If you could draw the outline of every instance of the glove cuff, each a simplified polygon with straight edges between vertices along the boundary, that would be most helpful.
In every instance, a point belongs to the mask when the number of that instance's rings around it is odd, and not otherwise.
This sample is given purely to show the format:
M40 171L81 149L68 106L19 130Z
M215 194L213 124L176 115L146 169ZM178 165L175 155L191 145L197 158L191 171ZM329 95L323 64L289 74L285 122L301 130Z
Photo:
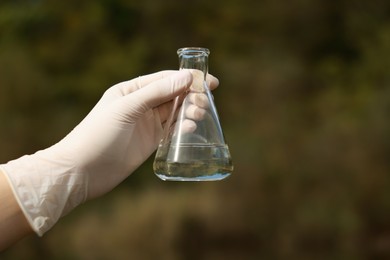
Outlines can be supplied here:
M34 231L41 236L51 228L57 222L59 218L65 215L78 205L85 201L86 197L86 185L87 181L83 180L83 175L78 172L76 167L72 165L71 160L64 160L53 155L53 151L48 151L49 149L38 152L32 155L26 155L18 159L9 162L0 166L9 182L18 203L26 218Z

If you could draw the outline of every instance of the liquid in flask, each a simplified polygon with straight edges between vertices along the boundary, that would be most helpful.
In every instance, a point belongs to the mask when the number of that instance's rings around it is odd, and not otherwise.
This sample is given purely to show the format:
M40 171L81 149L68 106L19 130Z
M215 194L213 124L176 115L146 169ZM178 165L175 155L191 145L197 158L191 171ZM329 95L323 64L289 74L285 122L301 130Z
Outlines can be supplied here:
M175 99L171 114L166 123L162 139L157 150L153 166L155 174L163 180L186 181L205 181L220 180L225 178L231 174L233 170L233 166L229 149L227 144L226 144L212 95L206 81L206 77L208 72L208 60L209 50L204 48L194 48L182 48L178 50L180 66L180 70L187 69L193 74L193 81L188 91Z

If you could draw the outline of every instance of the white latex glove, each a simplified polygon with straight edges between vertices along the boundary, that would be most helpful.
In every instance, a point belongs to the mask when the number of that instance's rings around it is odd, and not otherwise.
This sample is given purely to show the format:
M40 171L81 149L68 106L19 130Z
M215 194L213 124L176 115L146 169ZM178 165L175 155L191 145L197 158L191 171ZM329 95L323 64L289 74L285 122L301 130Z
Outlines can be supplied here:
M95 198L110 191L127 177L150 156L157 147L162 135L162 127L170 112L173 98L184 92L191 84L193 77L188 71L164 71L120 83L107 90L101 99L84 120L68 135L58 143L47 149L38 152L32 155L27 155L0 166L5 173L21 208L31 226L36 233L41 236L55 224L61 216L66 214L82 202ZM208 80L211 88L215 88L219 84L217 79L209 75Z

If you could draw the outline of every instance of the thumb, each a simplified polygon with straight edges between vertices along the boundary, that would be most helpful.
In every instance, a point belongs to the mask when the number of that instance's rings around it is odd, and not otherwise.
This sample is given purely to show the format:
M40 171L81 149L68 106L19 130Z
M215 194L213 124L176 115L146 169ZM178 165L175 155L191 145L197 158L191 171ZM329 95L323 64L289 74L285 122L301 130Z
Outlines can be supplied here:
M154 108L162 104L171 100L182 93L191 85L192 81L192 75L189 71L185 70L181 70L173 75L153 82L129 94L124 97L124 102L130 106L128 111L137 111L138 114L143 114L150 109Z

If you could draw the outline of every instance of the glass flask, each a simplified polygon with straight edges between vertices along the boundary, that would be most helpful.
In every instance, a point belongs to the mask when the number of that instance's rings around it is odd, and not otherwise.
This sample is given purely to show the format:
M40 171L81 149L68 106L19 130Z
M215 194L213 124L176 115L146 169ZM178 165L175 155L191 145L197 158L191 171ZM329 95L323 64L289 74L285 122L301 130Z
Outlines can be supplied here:
M162 180L183 181L211 181L224 179L232 173L233 167L230 152L225 140L211 92L206 81L206 77L208 73L208 62L209 50L205 48L182 48L177 51L179 58L180 70L189 70L193 76L193 80L192 84L186 92L174 100L173 108L164 128L164 132L157 151L153 166L155 174Z

